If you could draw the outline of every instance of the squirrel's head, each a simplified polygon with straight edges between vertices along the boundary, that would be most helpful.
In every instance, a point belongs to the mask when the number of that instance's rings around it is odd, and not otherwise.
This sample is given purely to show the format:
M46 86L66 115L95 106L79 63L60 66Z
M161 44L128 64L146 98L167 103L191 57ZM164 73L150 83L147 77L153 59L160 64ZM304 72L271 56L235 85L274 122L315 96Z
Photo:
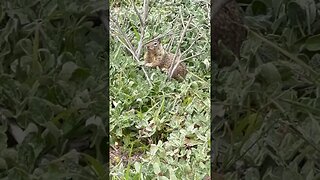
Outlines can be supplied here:
M151 51L155 51L159 49L162 49L161 43L160 39L156 39L152 41L147 44L146 45L147 50Z

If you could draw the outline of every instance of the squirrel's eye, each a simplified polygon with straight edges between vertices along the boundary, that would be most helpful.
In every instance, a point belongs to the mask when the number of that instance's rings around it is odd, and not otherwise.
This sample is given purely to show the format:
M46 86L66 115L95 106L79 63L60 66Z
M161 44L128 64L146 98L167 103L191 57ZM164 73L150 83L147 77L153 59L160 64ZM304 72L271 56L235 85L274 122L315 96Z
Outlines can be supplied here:
M154 42L154 46L157 46L159 44L156 42Z

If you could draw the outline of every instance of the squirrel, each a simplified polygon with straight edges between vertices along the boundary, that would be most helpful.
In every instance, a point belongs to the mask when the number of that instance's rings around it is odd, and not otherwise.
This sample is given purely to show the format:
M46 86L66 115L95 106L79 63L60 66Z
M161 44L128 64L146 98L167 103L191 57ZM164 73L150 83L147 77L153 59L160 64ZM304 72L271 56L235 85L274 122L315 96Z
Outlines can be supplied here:
M237 2L234 0L213 0L212 23L213 30L211 36L212 48L212 52L213 58L217 60L218 64L218 67L230 66L234 62L235 58L234 58L233 54L240 59L240 52L241 46L246 37L246 30L239 24L243 24L243 17L239 9ZM232 54L230 54L228 50L231 50Z
M145 45L147 50L144 56L144 61L145 61L144 65L147 67L158 67L163 71L167 72L167 74L169 70L174 57L174 54L166 52L162 46L161 43L160 39L155 39ZM178 81L182 81L186 77L187 71L186 65L182 62L181 61L173 73L172 77ZM177 56L175 62L176 63L180 61L180 60Z

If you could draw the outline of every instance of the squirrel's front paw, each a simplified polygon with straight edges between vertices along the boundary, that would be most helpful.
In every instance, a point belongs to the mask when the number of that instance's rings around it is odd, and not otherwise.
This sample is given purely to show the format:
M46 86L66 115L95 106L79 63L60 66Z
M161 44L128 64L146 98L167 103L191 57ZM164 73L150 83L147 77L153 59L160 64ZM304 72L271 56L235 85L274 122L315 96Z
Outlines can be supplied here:
M152 67L152 63L146 63L145 66L148 67Z
M168 69L166 68L161 68L162 71L167 72L168 72Z

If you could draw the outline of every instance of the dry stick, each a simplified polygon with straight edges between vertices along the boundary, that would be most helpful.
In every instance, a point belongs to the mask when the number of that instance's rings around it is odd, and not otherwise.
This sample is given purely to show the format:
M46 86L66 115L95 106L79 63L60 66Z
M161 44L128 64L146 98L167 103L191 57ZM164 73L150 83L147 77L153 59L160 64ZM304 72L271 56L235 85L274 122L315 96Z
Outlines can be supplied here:
M169 78L170 80L172 76L175 69L176 69L180 62L176 63L175 62L177 54L182 42L184 36L189 25L191 21L192 18L191 15L187 23L187 24L183 30L182 35L181 33L180 39L178 43L178 45L174 55L173 60L171 63L171 65L168 72L169 74ZM174 67L173 65L175 64L175 68L172 67Z
M141 32L140 39L138 45L138 46L136 53L139 60L140 58L140 56L143 45L143 41L144 37L146 24L146 20L148 12L148 6L149 8L148 4L149 2L148 0L144 0L143 9L143 16L142 18L136 7L134 2L132 1L133 6L137 16L139 17L140 21L140 34Z
M170 39L169 43L166 48L167 53L168 52L171 52L171 50L175 37L174 35L173 37L173 33ZM177 24L175 22L177 18L176 16L175 19L174 19L172 24Z
M156 37L144 43L144 45L145 45L157 39L162 38L169 35L173 35L172 30L170 30L166 33L161 35L159 35Z
M308 70L309 70L310 73L318 77L319 75L319 73L315 71L312 67L308 66L305 62L296 56L293 55L284 49L276 45L272 42L261 36L247 27L246 26L242 26L244 27L255 36L260 39L266 43L279 51L284 55L288 57L304 68Z
M189 51L196 41L197 41L203 36L200 36L194 40L191 44L188 49L184 51L181 55L182 56L187 52Z
M126 44L121 41L119 37L117 37L118 40L125 45L125 46L131 53L134 57L134 58L138 63L138 65L140 61L139 61L143 45L142 41L143 42L145 31L146 21L148 14L149 2L148 0L144 0L143 9L143 17L141 17L133 1L131 1L133 5L134 9L134 10L140 21L140 39L139 41L137 50L135 52L133 46L121 29L119 23L112 18L111 18L114 23L116 24L117 28L121 35L124 40L125 38ZM141 67L145 75L150 86L152 86L152 84L149 77L144 68L145 67Z
M310 73L318 78L319 77L319 73L316 71L302 60L296 56L292 55L291 53L275 44L271 41L265 38L249 28L248 26L244 25L234 21L235 20L230 19L232 22L233 23L244 28L249 32L251 33L256 37L274 48L280 52L284 55L292 60L298 64L302 67L308 70ZM319 81L318 79L317 82Z
M166 49L168 53L169 51L170 53L172 46L173 42L175 38L176 37L172 35L170 39L169 43Z
M291 59L301 66L309 70L310 73L318 77L319 75L313 68L309 66L305 63L299 58L293 55L284 49L278 46L272 42L265 38L260 35L252 30L248 27L244 25L234 22L236 24L243 27L244 28L249 32L253 34L253 35L271 46L279 51L284 55ZM262 135L260 135L260 137L256 140L247 148L245 152L240 155L240 157L234 160L231 160L227 163L226 168L227 169L237 161L241 159L245 156L244 155L248 153L251 148L262 138ZM271 125L267 130L263 132L263 134L267 133L273 126L278 121L274 121ZM313 147L317 150L319 151L319 149L315 148L317 147L312 145L314 144L309 143L308 140L304 139L306 141ZM262 109L261 107L259 111Z
M200 53L186 58L185 59L181 60L174 66L173 71L174 73L174 71L177 67L179 64L180 63L192 58L193 58L200 55L204 54L205 53ZM195 75L196 74L190 73L199 79L201 79L203 82L204 80ZM180 56L182 56L181 54Z
M128 50L130 51L134 58L138 63L138 65L140 61L139 60L137 56L134 51L135 50L130 49L126 44L126 43L122 41L119 37L116 36L116 37L127 49ZM152 84L149 77L148 76L148 75L145 70L144 67L141 67L143 72L144 72L145 75L150 86L152 86Z
M145 22L146 22L149 12L150 8L149 10L149 0L144 0L143 13L144 11L143 18Z
M132 5L133 3L134 10L140 21L141 25L141 27L145 25L144 24L143 25L144 21L140 15L140 14L137 9L134 2L131 0Z
M184 25L183 17L181 11L181 7L179 7L179 14L182 21L182 25L184 29L185 27L185 23Z
M117 35L116 37L131 53L136 61L137 61L139 65L139 61L140 62L138 57L134 50L134 49L131 43L128 39L127 37L121 29L117 21L115 20L111 17L110 18L115 24L118 30L118 34L127 42L123 42ZM144 68L145 67L141 67L141 68L145 75L150 86L152 86L152 84L148 75Z
M130 49L134 50L134 49L131 43L128 39L124 32L122 31L120 26L118 22L119 21L117 21L112 17L109 18L115 23L115 24L117 28L117 30L119 34L120 35L121 35L124 40L125 40L127 45L128 45ZM134 54L133 54L134 56L136 55Z
M125 42L123 42L117 35L116 37L118 40L119 41L124 45L126 49L130 51L131 54L133 54L134 58L137 59L134 51L127 46Z
M204 52L200 52L202 53L199 53L195 55L193 55L182 60L180 61L183 62L187 60L195 57L200 55L204 54Z
M195 74L190 71L187 73L189 73L193 76L197 78L203 82L208 84L208 81L206 81ZM209 81L209 83L210 83L210 82Z
M133 55L135 59L137 59L136 56L135 51L134 53L134 48L132 46L131 42L129 41L125 35L123 35L123 33L120 29L120 32L118 32L119 30L117 31L111 27L109 28L114 31L115 31L114 36L126 47L128 51L130 51L132 55ZM121 36L125 41L124 43L123 40L120 39L119 36ZM111 19L115 24L115 20L111 18ZM112 32L111 34L113 34Z

